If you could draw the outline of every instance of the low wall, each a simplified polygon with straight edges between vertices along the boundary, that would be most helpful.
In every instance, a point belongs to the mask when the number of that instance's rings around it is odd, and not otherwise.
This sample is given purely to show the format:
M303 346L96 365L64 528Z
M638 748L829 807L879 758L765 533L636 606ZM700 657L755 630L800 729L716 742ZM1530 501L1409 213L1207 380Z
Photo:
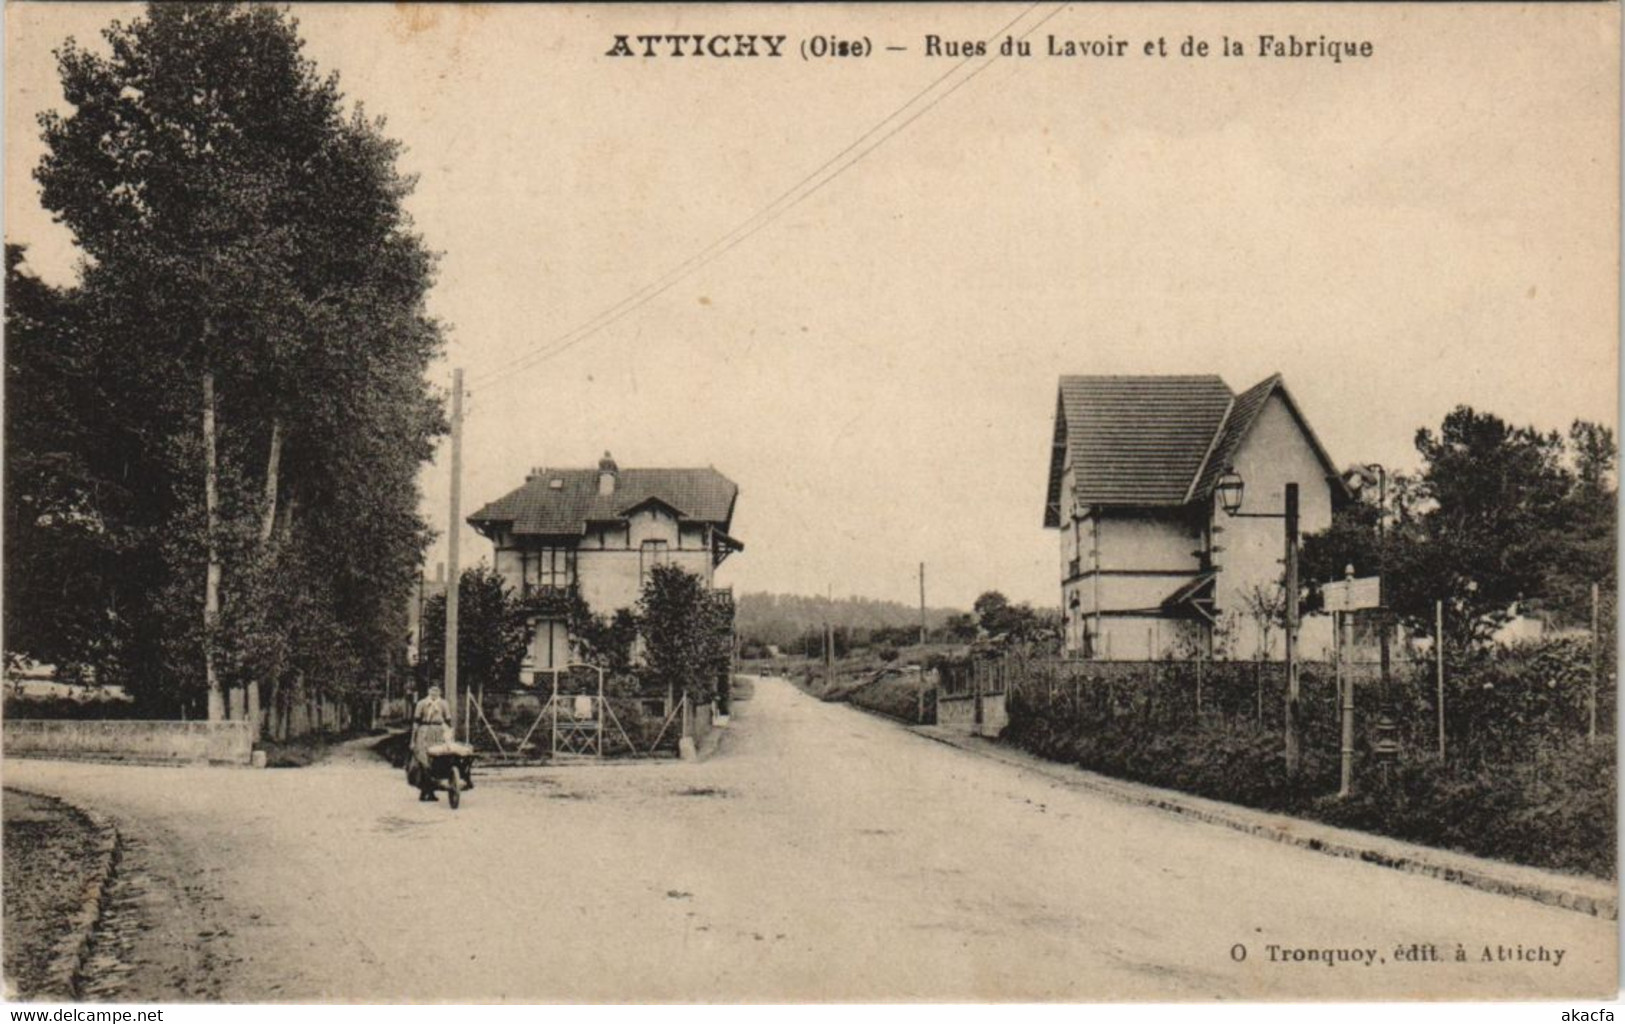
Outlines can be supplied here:
M1009 722L1005 704L1006 694L981 694L981 723L976 721L976 704L978 699L975 695L949 696L938 691L936 707L936 725L986 737L997 737Z
M79 758L154 762L250 764L252 753L252 741L248 722L105 720L6 720L0 730L0 749L6 757L28 756L72 759Z

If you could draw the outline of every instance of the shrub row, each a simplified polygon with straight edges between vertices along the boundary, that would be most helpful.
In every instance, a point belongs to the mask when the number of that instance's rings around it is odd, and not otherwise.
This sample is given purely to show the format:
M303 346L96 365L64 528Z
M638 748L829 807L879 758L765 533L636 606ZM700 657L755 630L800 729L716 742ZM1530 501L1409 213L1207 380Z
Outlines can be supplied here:
M1045 757L1128 779L1458 851L1540 867L1614 877L1616 787L1612 673L1598 686L1598 740L1588 741L1591 698L1589 654L1582 643L1554 642L1491 652L1447 668L1445 715L1447 758L1437 755L1437 697L1423 672L1402 672L1391 696L1401 743L1400 756L1384 771L1370 754L1373 724L1383 704L1378 686L1356 685L1357 722L1354 794L1338 799L1339 746L1335 691L1325 673L1306 667L1301 685L1301 768L1295 779L1284 770L1281 679L1206 668L1204 710L1197 713L1189 665L1153 671L1097 665L1081 667L1069 674L1037 662L1017 666L1008 704L1010 723L1002 739Z
M924 672L901 673L885 671L846 691L843 697L846 701L868 710L911 724L925 724L935 722L936 694L935 686Z

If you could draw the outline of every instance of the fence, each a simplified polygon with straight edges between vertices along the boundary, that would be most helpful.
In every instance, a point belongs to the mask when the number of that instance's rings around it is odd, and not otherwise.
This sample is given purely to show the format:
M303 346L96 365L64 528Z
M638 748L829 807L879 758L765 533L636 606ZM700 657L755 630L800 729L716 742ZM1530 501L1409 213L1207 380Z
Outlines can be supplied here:
M1382 685L1380 666L1366 661L1343 665L1342 673L1352 683L1358 746L1369 749L1373 727L1386 716L1403 751L1438 755L1442 730L1444 749L1452 759L1482 765L1531 757L1540 748L1591 735L1594 706L1597 734L1611 739L1617 699L1616 671L1611 658L1594 669L1588 641L1560 640L1496 650L1447 661L1442 688L1433 662L1395 658L1387 688ZM1282 728L1287 683L1285 663L1204 660L1137 662L1083 661L1012 653L1000 658L951 663L940 667L941 699L1007 690L1011 716L1036 715L1055 725L1072 722L1078 729L1105 722L1171 731L1203 722L1237 725L1250 721L1265 730ZM1307 660L1299 664L1299 721L1304 749L1337 750L1340 715L1337 665Z
M1014 662L1015 674L1019 674L1022 662L1012 658L984 658L969 658L958 662L948 661L938 664L939 697L952 699L972 696L977 693L990 694L1002 694L1007 692Z
M683 736L701 740L712 726L711 706L697 707L685 697L640 693L625 680L611 680L609 690L602 686L595 672L562 672L556 685L518 690L475 690L468 693L462 713L467 719L470 741L489 758L516 763L575 757L625 757L678 756Z
M1334 666L1316 661L1300 665L1300 771L1286 771L1283 737L1286 672L1281 662L1085 662L1008 654L1004 659L1010 723L1002 739L1052 759L1159 786L1522 864L1612 877L1615 871L1617 666L1584 638L1488 649L1446 660L1442 687L1434 663L1397 659L1386 689L1376 665L1358 664L1349 669L1355 716L1351 787L1341 798L1339 714Z
M1021 676L1023 664L1012 659L994 659L982 657L958 662L947 661L938 664L934 722L939 725L983 736L996 736L1009 724L1007 702L1013 677Z

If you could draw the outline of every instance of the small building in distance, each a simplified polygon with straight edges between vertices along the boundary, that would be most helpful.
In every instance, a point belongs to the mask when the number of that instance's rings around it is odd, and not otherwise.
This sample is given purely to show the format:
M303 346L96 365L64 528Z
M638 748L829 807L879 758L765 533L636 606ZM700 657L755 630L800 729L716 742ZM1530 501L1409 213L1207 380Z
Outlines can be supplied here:
M1214 487L1228 467L1245 481L1244 513L1281 513L1286 483L1298 483L1302 535L1328 527L1335 505L1349 497L1344 482L1278 373L1237 395L1219 376L1063 376L1059 380L1044 525L1059 530L1063 649L1074 656L1121 660L1203 656L1281 658L1284 644L1279 614L1284 553L1284 525L1282 519L1229 517L1219 506ZM1332 645L1329 617L1305 618L1299 632L1302 652L1313 657Z
M597 616L636 606L651 568L671 563L699 577L706 587L728 596L714 584L716 569L730 555L744 547L728 533L739 488L714 468L621 469L607 451L597 468L533 469L522 486L468 516L468 522L494 545L494 566L509 586L539 609L519 683L533 686L537 675L569 664L572 643L565 621L545 609L559 607L553 599L575 590Z

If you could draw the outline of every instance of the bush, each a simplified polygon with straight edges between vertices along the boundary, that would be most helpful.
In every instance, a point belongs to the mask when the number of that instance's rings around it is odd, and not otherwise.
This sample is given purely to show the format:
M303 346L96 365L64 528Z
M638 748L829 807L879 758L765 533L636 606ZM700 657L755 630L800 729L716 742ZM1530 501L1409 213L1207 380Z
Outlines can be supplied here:
M6 696L4 700L4 717L12 719L51 719L96 720L103 719L136 720L152 717L151 709L143 707L134 701L101 697L92 693L79 696Z
M1001 739L1045 757L1118 777L1448 849L1535 866L1612 878L1616 869L1616 754L1613 732L1614 683L1611 672L1598 684L1599 741L1589 742L1590 651L1583 642L1557 641L1493 651L1448 669L1445 708L1448 760L1436 756L1437 693L1424 672L1401 672L1394 689L1402 753L1385 774L1370 757L1370 728L1380 709L1379 687L1356 685L1357 737L1353 796L1338 800L1339 742L1335 689L1324 667L1306 663L1301 670L1301 764L1296 779L1286 774L1280 727L1283 684L1278 666L1104 663L1008 662L1017 680L1006 700L1011 722ZM1195 679L1204 681L1203 710L1196 712Z
M886 670L845 691L844 700L860 707L912 724L928 723L935 721L935 687L926 681L923 673Z

